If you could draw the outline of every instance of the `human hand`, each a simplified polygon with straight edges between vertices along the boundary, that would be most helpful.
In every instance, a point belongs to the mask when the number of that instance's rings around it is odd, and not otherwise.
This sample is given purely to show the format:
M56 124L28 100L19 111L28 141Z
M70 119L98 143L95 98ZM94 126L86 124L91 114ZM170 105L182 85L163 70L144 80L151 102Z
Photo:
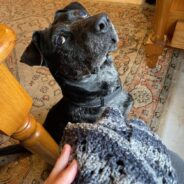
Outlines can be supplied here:
M71 146L67 144L66 144L63 149L61 153L61 154L57 160L55 165L52 171L47 179L44 184L71 184L74 180L77 173L77 162L78 161L74 160L68 165L70 155L71 151Z

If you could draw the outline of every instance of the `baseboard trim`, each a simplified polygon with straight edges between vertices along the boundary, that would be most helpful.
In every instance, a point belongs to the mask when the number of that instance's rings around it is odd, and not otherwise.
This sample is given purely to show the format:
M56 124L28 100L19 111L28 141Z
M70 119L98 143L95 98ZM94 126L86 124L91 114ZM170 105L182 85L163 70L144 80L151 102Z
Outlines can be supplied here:
M142 4L146 1L144 0L100 0L98 1L112 2L126 3L137 4Z

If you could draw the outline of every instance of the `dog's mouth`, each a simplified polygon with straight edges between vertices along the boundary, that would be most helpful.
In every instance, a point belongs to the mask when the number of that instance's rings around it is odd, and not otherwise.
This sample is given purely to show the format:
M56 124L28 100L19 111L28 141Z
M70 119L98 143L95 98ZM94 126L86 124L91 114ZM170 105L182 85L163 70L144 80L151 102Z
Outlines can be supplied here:
M111 44L109 49L109 53L117 50L118 46L118 43L119 39L116 31L113 25L114 24L111 24L112 28L112 34L111 32L112 35L111 40Z
M108 59L112 53L116 51L118 48L118 38L116 35L116 37L111 39L112 44L110 46L107 54L106 57Z
M108 54L109 53L116 51L118 47L117 42L112 44L111 45L109 49L109 50Z
M118 40L119 42L118 37L116 31L113 31L112 35L113 35L111 39L110 40L109 47L105 55L103 56L105 57L101 57L96 64L97 67L97 65L100 66L104 63L107 62L111 62L112 60L111 54L117 50L118 46Z

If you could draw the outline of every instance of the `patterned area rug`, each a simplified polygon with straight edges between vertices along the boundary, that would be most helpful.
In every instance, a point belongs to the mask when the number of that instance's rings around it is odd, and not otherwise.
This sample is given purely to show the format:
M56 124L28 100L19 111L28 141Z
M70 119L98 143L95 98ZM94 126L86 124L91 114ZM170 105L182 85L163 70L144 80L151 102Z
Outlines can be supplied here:
M124 87L132 94L134 101L134 105L129 116L143 119L155 132L159 125L159 118L168 93L173 71L175 67L178 56L178 52L171 49L165 49L163 53L159 58L158 64L155 69L150 69L146 66L144 46L148 35L151 30L151 25L154 9L153 7L128 4L91 1L81 1L92 15L101 12L107 12L112 20L118 32L120 41L118 51L113 54L116 66L119 72ZM31 39L32 32L47 27L52 20L55 11L72 1L66 0L23 0L0 0L0 21L8 25L15 30L17 37L17 43L13 53L7 60L7 64L9 68L16 77L26 89L33 99L32 113L42 124L49 109L61 98L62 94L58 86L50 74L47 68L41 67L29 67L19 62L20 56ZM43 183L49 172L49 167L42 159L35 155L27 157L24 155L17 155L15 161L0 167L0 183L5 184L17 184L21 183L26 184L38 184ZM5 146L14 143L15 141L4 136L0 136L0 146ZM9 157L3 160L1 159L0 163L6 162L8 158L9 160L13 159Z

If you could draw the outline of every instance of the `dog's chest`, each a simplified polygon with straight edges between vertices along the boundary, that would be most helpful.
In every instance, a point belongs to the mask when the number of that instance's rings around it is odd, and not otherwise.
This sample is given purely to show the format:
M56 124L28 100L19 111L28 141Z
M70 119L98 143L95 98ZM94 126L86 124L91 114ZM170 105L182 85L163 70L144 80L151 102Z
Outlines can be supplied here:
M97 89L108 90L110 92L114 91L114 89L116 89L119 84L119 79L117 71L114 66L115 65L111 64L109 65L102 65L104 66L100 68L96 74L93 74L87 78L82 81L90 86L89 85L94 89L96 88Z
M97 75L97 79L99 82L100 83L106 82L110 85L114 85L112 84L116 82L118 78L118 74L113 64L110 65L104 65L102 69L100 69Z

